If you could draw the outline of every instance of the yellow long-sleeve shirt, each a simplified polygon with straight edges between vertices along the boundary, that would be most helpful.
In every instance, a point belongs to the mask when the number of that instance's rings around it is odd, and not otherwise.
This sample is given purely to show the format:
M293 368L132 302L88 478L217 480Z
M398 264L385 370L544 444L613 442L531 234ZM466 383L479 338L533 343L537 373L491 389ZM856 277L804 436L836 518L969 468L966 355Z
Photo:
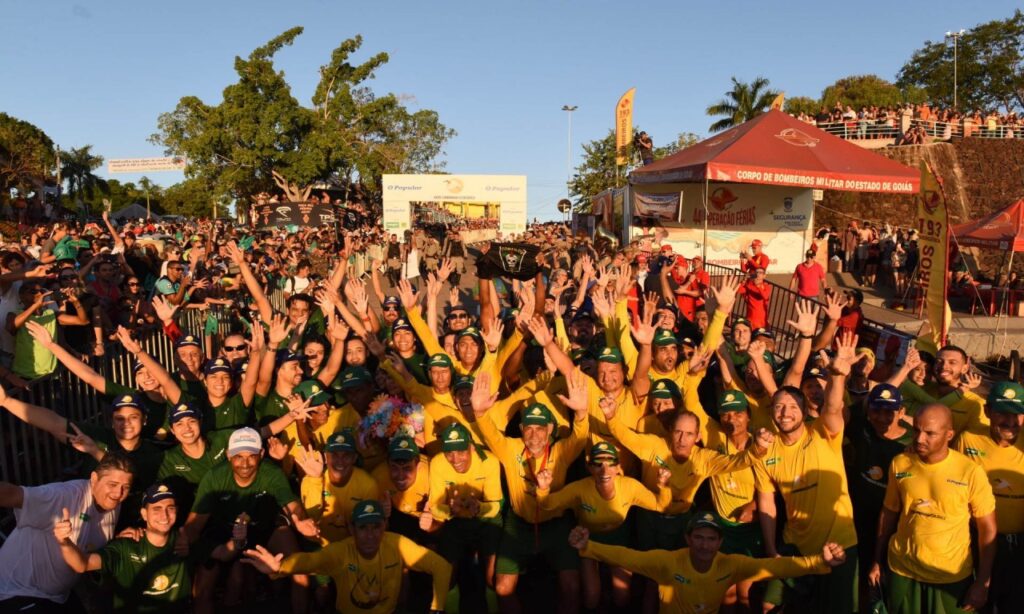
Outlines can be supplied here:
M653 491L657 488L657 471L659 467L668 468L672 474L669 483L672 493L671 503L663 511L669 514L678 514L687 512L692 505L696 492L705 479L712 476L734 472L749 468L754 457L752 450L744 450L728 457L711 450L695 446L686 460L681 463L675 459L665 438L660 436L638 433L624 426L617 418L609 422L613 432L624 446L640 458L642 465L642 480L645 486Z
M713 502L717 512L721 517L734 522L739 522L738 511L755 499L755 479L753 469L748 468L726 474L712 475L710 488ZM709 432L709 437L705 441L708 448L724 455L733 455L742 451L734 445L730 439L721 431L717 424L713 424ZM752 435L747 445L753 445Z
M693 566L688 549L669 551L664 550L640 551L588 541L587 547L580 552L582 556L625 568L650 578L659 585L660 614L713 614L717 612L729 587L741 581L756 581L772 578L787 578L810 574L826 574L830 571L820 555L802 557L754 558L736 554L717 554L706 572L700 573Z
M478 422L486 444L504 468L511 509L526 523L541 522L560 516L561 514L540 509L536 494L536 472L546 468L552 472L552 489L558 489L564 485L567 470L586 445L589 432L589 420L572 421L572 430L566 438L558 440L548 446L546 454L538 458L531 455L520 438L510 438L501 433L490 418L490 412L495 411L493 406Z
M389 614L397 608L404 568L432 575L433 595L431 609L442 610L449 587L452 566L436 553L398 534L385 532L378 552L372 559L365 559L358 552L353 538L330 544L317 552L292 554L283 560L280 572L290 574L318 574L331 576L336 587L336 610L343 614Z
M429 500L430 510L434 518L443 521L453 518L449 503L454 496L476 499L480 504L478 518L496 518L501 510L502 497L500 474L500 464L494 456L481 451L474 451L471 455L470 466L465 473L458 473L443 455L439 454L430 461L430 493Z
M354 507L357 502L368 499L379 500L379 489L375 480L365 471L355 467L348 482L342 486L333 485L325 475L320 477L310 476L303 477L300 487L301 500L308 516L319 521L322 541L329 542L336 542L350 536L348 524Z
M407 319L422 343L428 356L440 353L448 356L457 374L478 376L482 372L492 373L492 392L497 392L500 381L500 367L497 363L497 355L489 351L485 343L482 350L484 354L483 358L475 369L467 368L455 357L450 356L439 343L420 313L420 308L417 306L407 312Z
M632 340L631 333L630 318L628 310L628 300L624 299L617 302L615 307L616 311L615 315L619 332L617 341L627 367L627 371L630 378L634 377L639 352ZM728 314L716 310L710 320L700 347L716 349L721 342L725 323ZM663 379L672 379L682 389L689 378L689 360L680 360L675 369L669 372L660 372L652 365L648 375L652 380Z
M378 486L381 496L390 496L393 509L409 515L419 516L427 503L430 489L429 476L429 460L422 456L417 464L416 476L412 485L405 491L400 491L391 478L387 463L378 465L371 473Z
M955 441L955 449L982 467L985 471L995 498L997 526L999 533L1008 534L1024 533L1024 438L1019 437L1013 446L1001 447L987 434L979 434L964 432Z
M657 496L638 481L626 476L616 475L613 479L614 496L610 500L603 498L597 490L595 479L590 477L575 481L554 492L538 489L537 496L541 509L558 512L571 509L575 512L578 522L593 532L604 533L616 529L624 522L631 507L635 505L656 512L661 512L671 503L672 492L670 487L659 487Z

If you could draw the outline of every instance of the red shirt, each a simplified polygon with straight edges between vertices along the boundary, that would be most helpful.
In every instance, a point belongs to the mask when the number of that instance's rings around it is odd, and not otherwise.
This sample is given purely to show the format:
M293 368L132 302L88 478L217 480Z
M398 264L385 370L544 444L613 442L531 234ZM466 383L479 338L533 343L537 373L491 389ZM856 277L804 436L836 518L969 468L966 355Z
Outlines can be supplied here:
M801 297L810 298L817 297L820 285L820 282L826 278L825 272L822 266L816 262L812 262L810 266L803 262L797 265L794 275L798 281L797 291Z
M769 283L764 283L760 286L756 285L753 280L747 280L738 290L738 294L744 296L746 303L746 317L749 322L752 329L767 327L768 307L771 291L771 287Z
M751 255L748 259L744 261L743 271L748 273L757 269L760 268L767 270L769 263L769 257L763 252Z
M838 327L836 337L838 338L843 332L848 331L856 333L863 319L863 313L859 306L852 309L844 307L840 318L838 322Z

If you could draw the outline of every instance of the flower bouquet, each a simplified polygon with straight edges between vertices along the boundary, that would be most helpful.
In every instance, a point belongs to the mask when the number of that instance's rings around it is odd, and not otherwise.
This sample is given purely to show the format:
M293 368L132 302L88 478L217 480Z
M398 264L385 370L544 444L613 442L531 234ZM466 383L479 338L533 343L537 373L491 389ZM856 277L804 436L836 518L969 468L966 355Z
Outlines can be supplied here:
M358 436L361 444L364 448L369 447L374 440L381 442L385 444L392 438L399 435L405 435L419 440L424 430L424 413L422 405L409 402L397 397L387 397L381 396L372 403L366 415L360 420Z

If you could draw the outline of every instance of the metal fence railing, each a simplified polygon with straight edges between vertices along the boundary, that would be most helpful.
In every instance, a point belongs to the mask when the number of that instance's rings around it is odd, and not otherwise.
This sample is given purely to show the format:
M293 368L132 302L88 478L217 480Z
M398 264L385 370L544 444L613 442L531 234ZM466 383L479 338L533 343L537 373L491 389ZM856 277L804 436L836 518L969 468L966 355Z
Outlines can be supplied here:
M1024 131L1024 126L1017 124L1005 124L987 121L976 122L972 119L959 120L950 122L931 119L913 118L909 120L898 118L894 120L888 119L853 119L815 124L819 129L847 140L869 140L888 139L897 140L906 132L913 128L922 128L928 139L945 141L962 138L981 138L1004 139L1021 138Z

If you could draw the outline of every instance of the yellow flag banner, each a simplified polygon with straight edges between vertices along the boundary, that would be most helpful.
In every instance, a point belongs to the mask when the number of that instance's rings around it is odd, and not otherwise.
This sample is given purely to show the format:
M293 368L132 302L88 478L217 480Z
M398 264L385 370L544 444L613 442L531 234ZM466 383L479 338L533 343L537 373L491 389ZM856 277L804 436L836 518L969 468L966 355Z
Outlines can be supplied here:
M946 341L951 314L946 298L949 243L948 215L945 196L940 182L932 173L926 162L922 161L920 166L921 176L921 186L918 202L917 223L920 259L918 269L919 280L924 289L928 321L931 331L918 340L918 347L935 353Z
M628 161L628 154L633 135L633 108L635 88L630 88L619 100L616 107L615 117L616 137L616 165L621 166L626 165Z
M780 92L774 99L772 103L770 108L773 110L783 110L783 106L785 98L785 92Z

